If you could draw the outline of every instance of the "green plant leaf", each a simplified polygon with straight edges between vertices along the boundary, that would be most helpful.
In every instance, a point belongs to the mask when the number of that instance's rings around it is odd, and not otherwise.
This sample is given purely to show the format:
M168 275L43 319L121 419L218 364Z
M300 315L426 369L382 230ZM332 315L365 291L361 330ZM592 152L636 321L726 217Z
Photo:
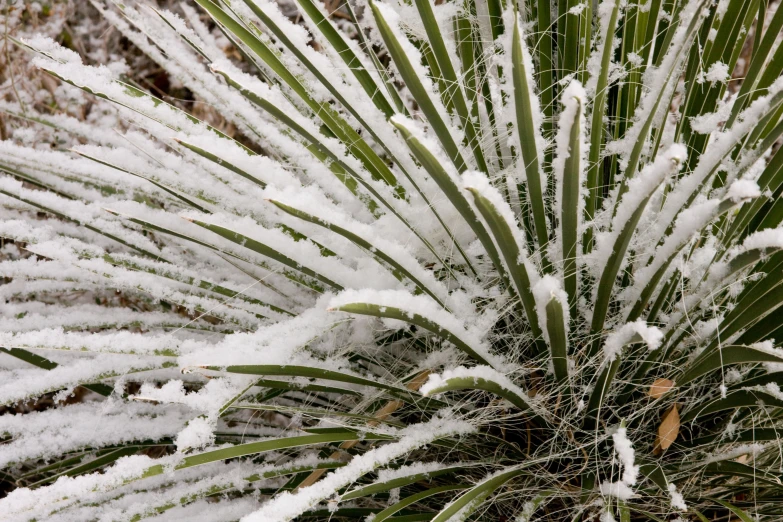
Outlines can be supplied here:
M533 72L530 68L531 61L523 37L518 16L516 16L513 32L512 53L512 72L514 91L514 99L521 157L526 175L526 184L528 192L528 198L531 209L535 232L539 248L545 249L549 239L549 235L546 223L546 213L544 195L546 188L540 163L540 156L539 144L541 140L535 114L534 104L535 96L531 82Z
M677 377L676 381L677 385L681 387L702 376L717 369L733 364L755 363L764 362L783 363L783 356L751 346L735 346L731 345L722 347L705 357L695 361L686 367L685 371Z
M454 344L459 349L480 363L491 366L492 365L467 342L460 338L458 334L450 331L437 323L421 315L400 308L389 306L380 306L375 304L358 302L356 303L350 303L339 306L337 310L354 314L367 315L404 321L415 325L431 332Z
M443 486L439 486L427 489L423 491L410 496L392 505L375 515L374 520L381 521L386 520L394 514L409 506L414 504L426 498L446 492L465 489L468 486L460 485L447 485Z
M519 469L513 469L495 475L481 482L443 508L432 520L432 522L444 522L448 520L457 513L464 509L464 513L468 515L476 510L482 502L499 488L509 481L526 472Z

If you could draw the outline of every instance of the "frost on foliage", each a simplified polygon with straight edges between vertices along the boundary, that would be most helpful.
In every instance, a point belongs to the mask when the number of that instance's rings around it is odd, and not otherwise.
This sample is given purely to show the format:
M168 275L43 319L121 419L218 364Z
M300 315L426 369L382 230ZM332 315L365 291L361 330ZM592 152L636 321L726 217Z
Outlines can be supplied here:
M596 246L590 260L590 265L596 274L600 274L613 252L614 244L635 211L654 193L667 177L678 171L682 163L687 156L687 149L679 144L675 144L656 158L655 162L645 167L640 174L628 181L628 189L620 201L608 231L598 233L596 239Z
M377 11L381 17L388 25L411 65L427 91L426 95L432 100L441 120L447 124L447 128L455 143L462 143L462 131L455 125L448 125L452 120L440 100L439 94L436 90L434 82L430 81L427 69L423 66L420 52L401 30L401 25L407 24L406 20L419 20L418 16L414 15L408 18L404 18L387 2L373 2L372 5Z
M377 482L381 483L412 475L427 474L437 471L444 468L444 464L437 462L415 462L415 463L398 467L400 468L386 468L378 470L377 477Z
M603 55L609 38L611 15L616 6L619 8L617 23L621 23L624 13L625 0L602 0L597 8L597 12L599 20L599 31L596 35L596 44L587 62L587 72L590 74L585 87L588 96L593 97L597 94L596 92L598 79L601 72ZM627 74L622 65L611 60L609 64L609 69L606 73L609 85L622 78ZM612 53L620 45L621 39L617 38L613 38Z
M230 381L226 379L212 379L196 393L186 393L182 381L170 380L160 388L155 387L145 383L134 398L141 400L183 404L195 410L205 413L214 413L233 396L244 383L232 386Z
M646 119L660 115L668 106L658 103L658 99L668 100L677 83L671 78L676 78L687 54L681 51L689 42L687 33L688 25L695 16L704 16L704 10L697 12L699 8L698 2L690 0L680 12L680 20L669 48L658 67L648 67L643 75L642 83L646 88L642 95L635 113L633 123L623 138L607 144L607 151L620 154L619 164L623 172L628 165L630 153L639 141L646 142L648 136L642 133Z
M580 82L573 80L564 90L561 97L563 108L560 114L560 121L555 139L555 148L552 169L555 176L555 208L559 209L563 208L565 164L568 159L576 160L578 168L578 197L577 216L582 216L584 209L584 169L589 151L585 141L585 119L584 114L587 96L585 90ZM563 229L559 215L555 228L557 240L550 244L550 252L554 259L562 260L566 257L573 257L575 253L563 252L562 243ZM577 125L580 156L576 158L571 158L574 153L571 149L571 134L573 125ZM575 248L580 249L579 241Z
M640 471L639 466L634 464L635 460L635 453L631 442L627 437L627 428L621 427L612 435L616 455L622 470L622 474L620 480L612 482L604 481L600 484L600 490L603 495L612 496L622 500L628 500L636 494L632 488L636 483Z
M650 231L649 237L656 243L665 235L668 228L702 187L705 181L713 172L718 165L731 151L739 140L754 128L769 108L771 100L783 91L783 77L771 84L767 95L757 98L748 108L741 112L737 120L731 128L714 134L705 153L700 156L698 164L694 170L679 180L669 195L658 217L658 222Z
M64 406L40 412L0 416L0 430L15 438L0 446L0 468L12 463L39 458L52 458L65 453L88 447L97 448L142 440L157 440L175 435L191 416L185 409L177 406L161 409L148 404L114 401L110 404L94 402Z
M528 396L526 392L518 386L507 376L487 366L476 366L469 368L462 366L453 369L447 370L441 374L431 374L426 382L419 390L425 397L435 393L451 379L467 379L475 381L480 379L497 385L523 400L526 400Z
M316 302L316 306L293 318L287 319L249 333L234 333L223 338L219 343L205 344L179 357L180 364L184 367L208 365L261 364L291 364L298 360L301 364L309 361L309 356L302 348L310 342L317 339L336 324L335 318L330 316L326 310L326 304L331 296L327 295Z
M333 472L316 484L300 489L294 493L283 493L268 502L258 511L243 519L246 522L286 522L302 514L320 502L328 498L337 490L353 482L363 475L415 449L442 437L464 435L472 432L475 428L463 421L446 418L436 418L422 425L416 424L402 430L398 442L388 444L355 457L344 467Z
M661 496L636 488L639 470L625 427L613 433L615 460L602 434L572 421L583 413L604 365L618 364L617 384L636 386L631 373L646 359L645 378L672 378L716 340L724 346L761 333L755 322L778 312L772 308L740 325L758 287L769 305L776 294L765 286L770 257L783 248L783 233L761 197L775 196L779 159L770 139L783 92L783 81L766 73L775 61L767 56L748 98L700 99L698 93L724 87L737 63L713 61L682 74L688 59L714 44L731 2L684 1L662 7L648 28L668 31L646 48L633 48L609 22L612 15L652 13L653 1L568 2L569 12L530 12L531 3L506 2L499 14L487 3L436 2L433 26L425 26L416 2L343 3L334 13L319 2L163 2L153 10L113 1L80 2L18 3L3 13L9 28L34 54L7 45L13 76L0 81L8 94L0 103L7 140L0 141L0 404L19 413L0 415L2 473L31 484L68 470L67 459L83 457L78 466L118 450L156 443L162 458L127 457L96 471L14 490L0 501L2 516L22 520L291 520L313 510L384 509L408 493L401 488L345 502L339 494L373 483L435 473L471 485L502 476L521 448L536 466L491 496L458 509L454 519L516 512L522 520L535 518L536 485L563 483L562 459L587 450L603 495L629 500L642 512L685 511L684 496L672 482ZM282 492L290 477L324 465L318 444L179 468L244 444L333 432L344 427L358 432L339 452L340 467L293 491ZM681 390L691 412L735 390L781 399L778 383L744 386L760 369L745 365L704 376ZM743 455L774 454L775 444L740 445L734 440L761 417L732 415L720 438L700 455L668 452L659 458L698 467ZM563 288L565 164L579 160L575 318ZM563 310L572 397L552 392L552 381L544 374L549 332L546 307L554 302ZM531 234L532 218L516 103L531 124L549 234ZM558 53L548 70L543 45L553 40L575 50L568 26L595 28L575 75L563 76ZM491 394L444 390L451 379L493 385L531 405L531 412L510 408ZM617 502L594 495L583 503L563 497L565 504L603 522L614 522ZM649 397L633 396L621 405L611 393L601 399L621 417L655 407ZM57 45L65 4L79 15L67 28L85 56ZM591 223L583 223L586 181L597 181L602 202ZM173 89L148 95L138 71L164 72ZM544 339L538 339L517 305L532 291ZM504 235L496 238L467 189L493 205ZM421 165L398 128L405 127L437 160ZM485 246L515 242L520 259L489 260ZM599 180L584 180L586 154L599 137ZM599 290L608 298L605 325L588 327ZM455 102L463 100L478 136L469 144ZM421 509L435 513L462 493L422 499ZM467 164L456 168L441 144L444 136L454 141ZM531 288L506 287L518 268L526 270ZM643 342L639 359L620 365L625 346ZM599 76L605 78L612 103L596 103ZM514 93L513 72L524 74L531 93ZM761 336L751 348L780 355L773 342ZM457 85L443 82L444 58L456 69ZM689 125L704 147L678 142ZM418 90L402 81L403 65L422 82ZM642 73L637 96L627 96L629 77ZM534 432L541 443L505 451ZM580 159L570 150L572 130L579 130ZM386 47L380 29L389 30L399 50ZM615 281L600 281L608 266L617 269ZM481 152L489 168L479 171L473 152ZM133 52L111 55L118 39ZM756 26L753 10L735 22ZM656 426L644 426L637 440L648 440ZM720 339L729 319L739 330ZM448 182L439 184L429 175L435 167ZM778 373L783 366L765 362L763 369ZM390 440L367 440L367 429ZM692 503L703 493L687 486ZM429 37L439 28L443 46ZM263 403L263 414L244 403ZM479 224L464 220L471 208ZM549 14L550 27L536 27Z
M766 449L773 445L777 446L776 442L770 443L758 443L742 444L731 449L710 455L704 460L703 464L708 464L728 460L735 459L740 456L747 455L753 457L757 456Z
M532 281L536 280L538 271L530 258L523 231L518 225L518 221L510 205L506 201L500 191L494 186L484 174L476 171L468 171L462 174L462 183L465 188L475 190L481 197L485 198L491 203L495 210L501 217L510 230L520 254L520 258L516 262L523 265ZM517 267L510 267L506 265L507 270L515 270Z
M220 409L232 400L239 393L246 389L253 379L235 376L231 379L212 379L195 393L186 393L182 381L169 380L160 389L145 383L136 396L130 397L137 400L179 404L186 405L191 409L204 414L191 419L183 429L177 434L175 443L179 451L201 447L211 444L214 440L214 433L217 415Z
M767 229L756 232L750 235L743 241L742 248L744 251L757 249L762 250L783 248L783 229L777 228L775 229Z
M100 474L90 474L74 477L64 476L59 478L50 486L33 490L26 488L19 488L10 493L3 501L4 514L22 519L27 517L32 512L42 506L53 511L60 505L67 505L84 497L87 492L106 492L119 487L127 481L141 477L145 471L157 461L146 456L136 455L120 458L112 467Z
M552 300L557 302L562 306L564 323L563 327L566 331L569 323L569 316L568 297L562 286L561 282L556 278L549 275L544 275L532 288L536 303L536 307L540 325L545 339L549 344L549 335L547 327L547 316L546 307Z
M692 117L690 121L691 129L700 134L711 134L723 123L728 119L731 113L735 100L732 96L727 102L723 100L719 102L718 109L714 112Z
M482 335L478 329L438 306L432 299L424 296L415 296L407 292L387 290L382 291L368 290L347 290L332 298L327 307L335 310L348 304L361 303L371 304L381 308L388 307L398 308L407 316L411 318L415 315L420 316L461 339L474 351L496 368L502 367L504 363L502 358L491 353L485 342L481 339Z
M503 17L504 25L509 28L519 26L520 37L519 41L521 48L519 50L522 57L527 84L534 93L536 83L534 79L535 68L531 51L527 42L527 33L520 13L510 10L505 10ZM527 98L530 108L530 115L532 119L536 151L538 156L539 172L542 187L546 187L547 181L546 174L543 167L544 159L544 152L547 147L547 143L542 133L542 129L544 121L544 115L539 97L534 95ZM513 31L509 30L497 38L496 44L504 50L503 63L507 70L511 70L511 65L513 38ZM508 144L515 147L520 143L519 129L514 125ZM510 78L504 78L505 84L504 89L509 97L514 97L513 82ZM511 122L513 118L514 105L510 105L501 113L501 117ZM524 181L522 163L516 170L518 183Z
M605 357L607 361L614 361L622 352L624 346L638 340L644 342L650 350L654 350L658 349L663 339L663 333L656 326L649 326L641 319L634 322L625 324L624 326L608 335L603 347Z
M22 368L4 371L0 371L0 403L5 405L61 389L72 389L77 385L94 382L102 378L114 377L133 371L140 371L158 368L161 362L159 358L149 357L129 357L105 354L100 354L93 356L79 356L70 358L51 370L36 368L29 365Z
M624 290L622 294L628 304L632 306L637 303L647 285L654 284L654 277L656 273L670 263L684 245L726 209L722 209L723 200L699 198L690 206L682 211L675 220L673 229L661 246L648 249L649 264L638 271L634 278L634 285ZM741 179L735 181L729 189L726 198L734 204L738 204L759 196L760 192L757 184L753 181Z
M187 449L197 449L211 444L214 440L214 424L207 419L201 416L191 420L185 428L178 433L175 441L178 451L183 451Z

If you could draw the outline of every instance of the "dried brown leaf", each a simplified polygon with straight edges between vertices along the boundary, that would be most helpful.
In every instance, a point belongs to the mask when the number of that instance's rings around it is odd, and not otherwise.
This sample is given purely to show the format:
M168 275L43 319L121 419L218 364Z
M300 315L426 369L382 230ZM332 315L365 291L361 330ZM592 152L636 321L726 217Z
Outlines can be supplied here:
M674 381L667 379L663 378L659 378L654 381L650 388L649 392L649 396L654 399L658 399L671 389L675 385Z
M678 436L680 427L680 418L677 404L675 404L667 410L662 419L658 432L653 452L656 455L661 453L672 445Z

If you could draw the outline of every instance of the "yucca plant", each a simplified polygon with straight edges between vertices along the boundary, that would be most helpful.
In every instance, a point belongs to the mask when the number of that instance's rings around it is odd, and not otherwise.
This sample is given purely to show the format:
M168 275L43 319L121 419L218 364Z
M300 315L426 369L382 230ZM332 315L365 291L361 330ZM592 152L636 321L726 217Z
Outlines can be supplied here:
M173 101L160 99L114 68L86 66L77 54L43 37L16 40L42 72L88 93L95 107L90 119L43 111L7 99L1 110L32 128L45 125L78 144L68 150L0 141L3 256L0 404L8 406L48 399L55 407L0 416L2 478L18 487L0 501L0 518L27 520L139 520L147 517L258 521L319 520L417 521L476 520L780 520L782 495L783 353L772 340L782 337L783 271L783 152L775 151L783 130L783 10L767 0L563 0L347 1L340 3L296 0L296 16L284 16L273 0L199 0L179 6L178 14L149 5L94 0L93 5L133 44L211 108L212 126ZM218 115L237 132L217 128Z

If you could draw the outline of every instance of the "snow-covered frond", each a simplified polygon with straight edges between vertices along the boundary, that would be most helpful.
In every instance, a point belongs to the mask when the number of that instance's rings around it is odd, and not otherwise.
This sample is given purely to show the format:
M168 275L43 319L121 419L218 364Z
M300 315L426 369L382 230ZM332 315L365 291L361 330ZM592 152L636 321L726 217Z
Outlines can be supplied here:
M60 0L53 2L11 2L0 13L7 37L0 64L0 296L0 520L427 520L547 520L683 520L687 517L773 521L778 520L782 352L783 258L782 10L778 2L734 0L504 2L499 0L357 0L341 3L316 0Z

